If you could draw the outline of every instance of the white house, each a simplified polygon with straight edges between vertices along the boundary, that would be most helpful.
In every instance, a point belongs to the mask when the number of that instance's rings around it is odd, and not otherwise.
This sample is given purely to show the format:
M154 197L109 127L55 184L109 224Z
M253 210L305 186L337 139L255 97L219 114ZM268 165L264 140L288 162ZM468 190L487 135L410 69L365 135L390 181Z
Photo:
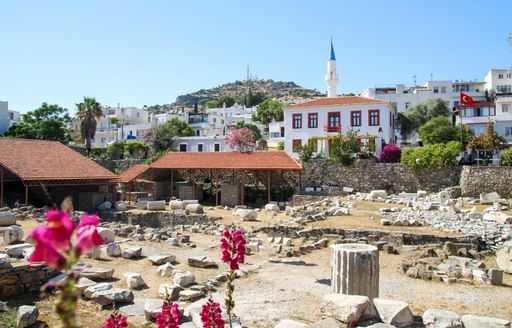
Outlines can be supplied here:
M289 106L284 109L284 134L285 150L291 154L299 152L303 145L313 142L315 151L328 155L330 151L330 136L345 135L347 131L352 129L357 132L360 138L369 140L375 137L376 153L380 154L381 139L388 143L395 143L394 127L395 109L391 101L359 96L336 96L336 86L339 80L336 70L336 61L333 46L331 41L330 55L327 64L327 72L325 77L327 88L327 98L322 98Z
M304 144L309 143L313 137L320 138L315 143L315 152L323 152L326 156L330 150L330 140L324 137L345 135L347 131L352 129L358 132L359 137L371 136L376 137L376 154L380 154L381 139L387 143L395 143L394 127L395 109L389 101L357 96L338 96L340 97L319 99L308 102L290 106L284 109L285 135L285 150L290 153L297 153Z
M98 146L105 146L109 143L115 140L119 140L130 138L138 138L141 134L143 132L138 130L147 129L150 119L146 108L141 109L134 107L121 107L119 106L116 108L105 107L101 109L103 113L98 122L94 140L92 140L92 144ZM119 127L111 124L109 120L113 118L117 118L119 123Z
M9 130L10 127L15 123L20 122L20 113L17 111L13 111L8 109L8 101L0 101L0 135L2 135Z
M176 150L180 152L218 152L233 151L233 149L229 148L225 142L224 136L195 136L191 137L180 137L176 138L173 145Z

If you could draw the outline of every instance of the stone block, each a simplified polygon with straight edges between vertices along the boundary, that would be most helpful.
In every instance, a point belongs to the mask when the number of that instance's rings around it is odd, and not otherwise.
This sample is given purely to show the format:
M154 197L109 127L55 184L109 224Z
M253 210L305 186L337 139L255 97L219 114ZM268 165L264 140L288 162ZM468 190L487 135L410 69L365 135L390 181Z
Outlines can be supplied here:
M458 314L454 312L445 310L433 309L427 309L422 316L425 328L462 328L462 322Z
M146 205L147 209L147 210L154 211L161 211L166 210L166 204L165 200L162 200L158 201L148 201Z
M99 291L94 293L91 298L92 300L101 305L108 305L114 303L116 304L121 303L128 303L133 301L134 297L133 292L129 290L125 289L118 288L114 288L109 290Z
M25 328L30 326L35 323L39 315L39 312L37 308L38 307L32 306L23 305L18 308L17 313L17 320L16 322L17 328Z
M496 192L491 192L489 193L481 193L480 196L480 203L484 205L491 205L495 202L499 201L501 198L501 196Z
M503 284L503 270L501 270L496 268L492 268L490 269L489 269L487 274L491 285L499 286Z
M119 244L114 242L107 245L106 250L107 255L111 257L120 257L122 254L122 250Z
M400 301L375 298L373 302L379 316L384 323L393 325L397 327L405 327L409 326L414 322L414 318L408 304L404 302Z
M497 251L496 254L496 262L497 264L500 269L507 273L512 273L512 245L510 246L504 246Z
M133 273L129 272L123 274L126 284L129 289L136 289L142 287L146 285L144 281L139 273Z
M8 226L15 225L16 223L15 215L10 211L0 211L0 226Z
M370 314L370 308L372 306L368 297L366 296L339 294L328 294L324 296L321 308L321 312L325 315L345 323L351 326L360 320L365 312Z
M179 200L172 200L169 202L169 206L172 210L181 209L185 209L185 205L184 205L183 201Z
M187 204L186 207L186 211L188 211L190 213L200 214L204 213L204 211L201 205L202 204Z
M383 199L387 198L387 192L384 190L371 190L369 194L369 197L372 199L382 198Z
M217 263L210 258L205 256L198 256L196 257L192 257L188 258L188 265L192 267L203 268L217 267Z
M279 206L276 204L266 204L265 206L265 210L267 211L271 211L278 212L279 210Z
M121 211L126 211L128 208L128 204L126 202L122 201L117 201L115 204L115 206L116 210Z
M98 227L97 230L99 234L102 238L106 244L113 243L115 240L115 235L113 231L107 228L102 227Z
M283 319L285 320L281 320L274 328L302 328L307 327L307 324L293 320L287 319Z
M173 300L177 300L179 296L179 292L183 289L182 288L179 284L161 284L159 287L158 291L158 295L159 297L164 299L168 296Z
M465 328L483 328L481 327L490 328L510 328L510 321L505 319L486 317L481 317L470 315L462 315L462 321Z
M24 243L22 244L13 245L9 246L5 246L4 249L5 251L10 257L23 258L23 249L34 247L29 243Z

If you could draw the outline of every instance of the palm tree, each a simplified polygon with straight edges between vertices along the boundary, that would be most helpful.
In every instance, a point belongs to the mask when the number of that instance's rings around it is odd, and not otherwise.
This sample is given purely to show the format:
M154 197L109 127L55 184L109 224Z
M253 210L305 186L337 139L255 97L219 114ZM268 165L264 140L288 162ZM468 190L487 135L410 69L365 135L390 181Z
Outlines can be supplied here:
M118 139L118 135L117 130L121 125L121 124L118 118L114 117L109 119L109 123L114 126L115 126L114 134L114 138L116 142Z
M97 121L102 115L102 111L100 103L96 101L95 97L84 97L83 102L76 104L77 108L77 116L80 121L81 135L84 140L86 144L87 152L91 152L91 139L93 139L95 135L97 125Z

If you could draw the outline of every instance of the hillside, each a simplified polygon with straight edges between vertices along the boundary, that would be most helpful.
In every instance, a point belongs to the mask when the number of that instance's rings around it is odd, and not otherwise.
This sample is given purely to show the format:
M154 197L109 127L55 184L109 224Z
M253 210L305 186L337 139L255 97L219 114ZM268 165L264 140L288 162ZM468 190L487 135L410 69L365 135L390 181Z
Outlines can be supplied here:
M245 96L250 90L252 94L260 97L284 100L290 100L298 98L309 98L321 96L322 95L319 91L304 88L293 82L287 82L268 80L248 80L244 81L237 81L209 89L203 89L189 94L178 96L175 102L172 106L181 107L185 107L192 108L196 100L200 106L206 102L212 100L216 100L224 96L233 97L237 103L244 103Z

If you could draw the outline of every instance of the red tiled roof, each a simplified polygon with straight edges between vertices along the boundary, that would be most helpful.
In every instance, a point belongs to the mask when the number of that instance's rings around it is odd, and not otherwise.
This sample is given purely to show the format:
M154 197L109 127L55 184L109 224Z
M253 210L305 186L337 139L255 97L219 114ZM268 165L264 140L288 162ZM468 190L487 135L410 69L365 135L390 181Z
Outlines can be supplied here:
M142 174L147 171L150 167L149 165L135 165L122 172L117 182L122 183L126 183L130 182L135 179Z
M338 96L340 97L324 98L318 99L298 104L295 104L285 108L285 109L291 109L312 107L333 106L339 106L354 105L379 103L383 104L390 103L389 101L385 100L378 99L365 97L355 96Z
M0 165L10 171L24 181L73 180L116 180L118 176L93 161L86 158L65 145L55 141L32 140L11 138L0 138Z
M153 168L182 169L229 169L266 170L301 170L300 164L291 157L285 151L255 151L250 153L232 152L169 152L149 166Z

